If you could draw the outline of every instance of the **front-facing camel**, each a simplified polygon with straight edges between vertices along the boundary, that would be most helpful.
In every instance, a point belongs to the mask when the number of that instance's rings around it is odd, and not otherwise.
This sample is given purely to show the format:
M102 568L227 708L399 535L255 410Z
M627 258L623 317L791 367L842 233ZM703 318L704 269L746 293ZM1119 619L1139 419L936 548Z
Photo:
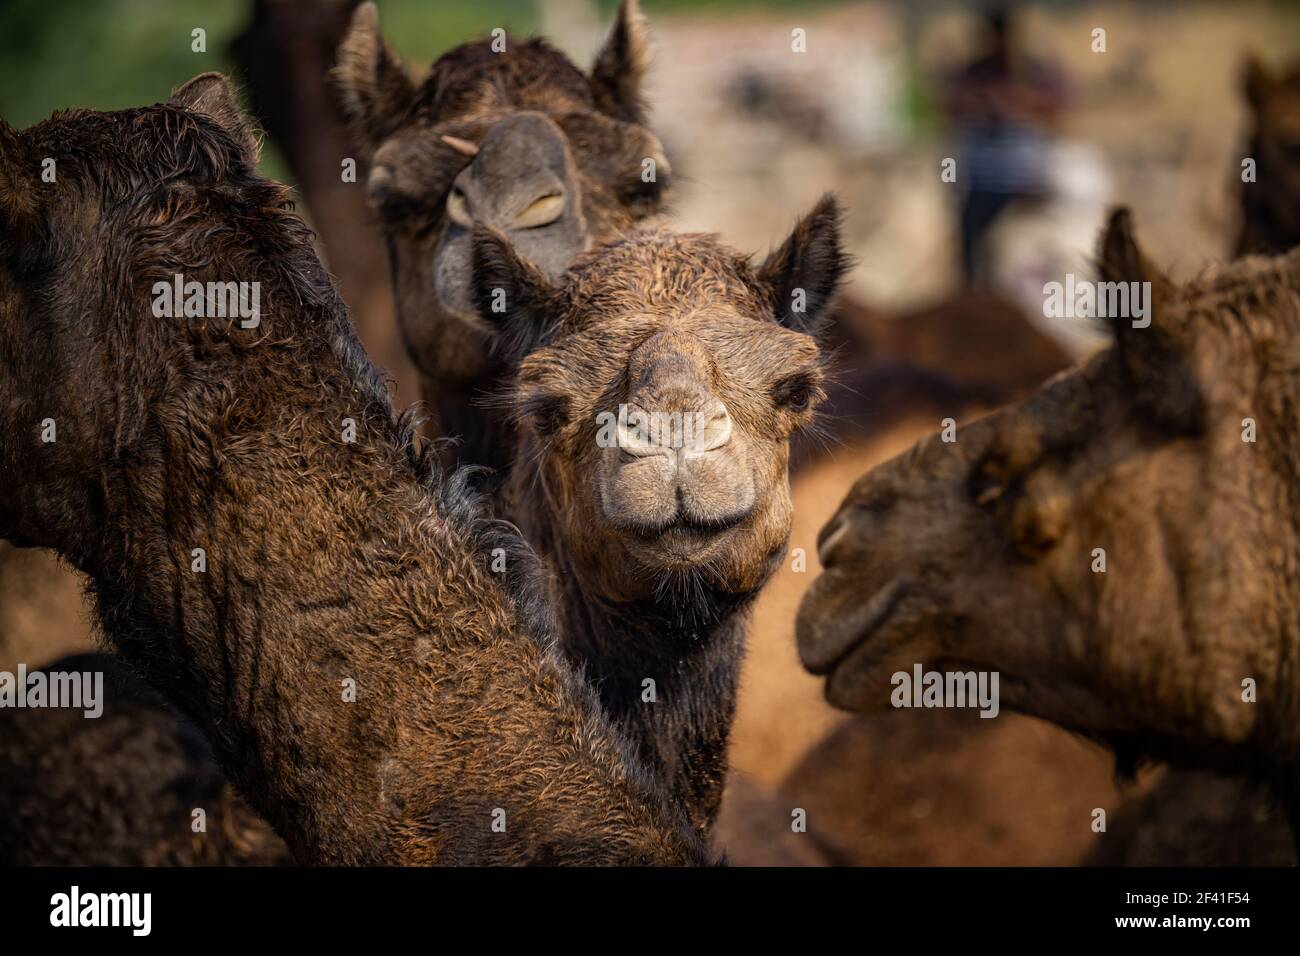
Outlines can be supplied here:
M1000 672L1001 703L1113 743L1121 753L1245 775L1270 784L1296 824L1300 816L1300 677L1296 669L1300 604L1300 450L1294 430L1298 401L1295 368L1300 339L1300 256L1242 260L1176 289L1143 259L1133 239L1127 212L1114 215L1101 245L1101 270L1110 281L1150 282L1154 303L1150 327L1115 321L1116 345L1073 373L1055 378L1031 398L962 429L952 444L936 436L862 477L820 537L824 571L804 601L799 620L799 650L806 667L826 677L830 701L857 710L889 706L894 673L925 669Z
M256 145L223 79L212 73L190 82L167 105L109 113L70 111L20 133L0 123L0 476L0 536L57 550L90 577L102 628L121 653L203 727L225 772L305 862L700 862L700 843L632 757L589 690L556 654L531 552L516 535L484 519L461 480L443 480L416 449L409 422L394 415L381 379L359 348L347 317L283 189L254 175ZM216 310L227 288L167 303L177 276L194 283L248 283L238 301L261 300L254 315ZM40 182L43 157L57 157L57 183ZM504 573L489 568L497 553L508 558Z
M711 237L646 228L585 255L555 283L518 255L504 236L479 228L475 249L480 313L495 320L519 370L510 403L519 430L503 508L542 552L552 571L561 647L574 664L585 669L609 712L705 834L716 814L727 767L726 748L736 701L748 608L786 553L793 518L788 473L791 435L809 422L822 392L823 360L815 335L846 267L840 247L838 205L828 196L759 267Z

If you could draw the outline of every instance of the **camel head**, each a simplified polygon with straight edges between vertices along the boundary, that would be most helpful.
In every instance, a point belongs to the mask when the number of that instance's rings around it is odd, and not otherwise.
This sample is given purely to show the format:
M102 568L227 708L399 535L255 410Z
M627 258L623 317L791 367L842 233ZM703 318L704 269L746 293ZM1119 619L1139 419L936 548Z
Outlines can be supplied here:
M383 42L373 4L361 5L340 51L336 76L354 139L370 167L368 193L386 236L396 284L398 316L406 344L428 387L474 386L495 369L490 352L492 327L476 316L471 275L471 231L476 222L497 230L548 277L557 279L581 252L624 231L660 209L671 176L661 145L647 127L639 89L648 58L644 28L636 1L626 0L590 74L585 74L543 40L499 37L461 46L441 57L425 77L414 77Z
M480 228L476 233L475 255L480 314L494 318L518 371L512 407L525 438L520 460L537 459L538 479L588 590L613 600L648 595L669 581L700 580L724 593L747 593L762 584L784 552L792 516L787 470L790 434L808 422L822 393L822 361L814 334L847 265L840 250L838 206L828 196L758 269L712 237L645 229L585 255L556 283L519 255L505 236Z
M250 425L291 365L261 362L285 342L302 341L308 353L330 354L337 336L350 334L340 305L313 252L310 231L292 212L288 190L256 176L258 140L223 76L209 72L185 84L166 104L114 112L66 111L19 133L0 121L0 475L8 492L0 506L0 535L21 543L55 547L74 556L94 551L101 542L105 512L124 503L111 500L105 475L165 462L173 468L203 444L204 427L216 416ZM143 498L160 492L141 483L134 492Z
M1100 267L1107 281L1151 282L1150 325L1114 319L1115 346L1076 370L1055 377L1030 398L956 430L954 442L935 435L860 479L818 538L823 572L805 597L798 619L798 647L806 668L826 678L826 697L841 708L868 710L889 706L895 673L925 670L999 672L1002 704L1102 738L1227 747L1262 731L1281 698L1294 699L1297 581L1296 382L1292 368L1300 351L1300 257L1244 260L1177 288L1155 270L1138 251L1126 210L1114 213L1101 241ZM1249 678L1261 704L1242 701Z

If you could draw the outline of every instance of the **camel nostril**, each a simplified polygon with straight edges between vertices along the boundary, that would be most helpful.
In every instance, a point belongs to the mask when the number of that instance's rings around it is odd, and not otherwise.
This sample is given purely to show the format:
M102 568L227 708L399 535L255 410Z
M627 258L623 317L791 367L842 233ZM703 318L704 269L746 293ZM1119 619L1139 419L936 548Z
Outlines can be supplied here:
M628 406L621 412L617 427L618 448L634 457L671 454L678 451L688 457L714 451L727 445L732 439L732 419L721 401L714 400L701 412L648 412L637 406Z
M832 563L836 546L846 537L849 525L842 513L831 520L819 533L817 541L818 558L823 567L829 567Z
M667 454L670 450L667 444L661 441L660 430L654 427L654 420L650 414L638 408L620 409L616 431L617 445L620 450L633 457L642 457Z
M689 453L701 454L716 450L725 446L730 442L732 434L732 421L726 408L720 401L714 400L710 407L703 411L695 414L693 424L692 433L684 444Z

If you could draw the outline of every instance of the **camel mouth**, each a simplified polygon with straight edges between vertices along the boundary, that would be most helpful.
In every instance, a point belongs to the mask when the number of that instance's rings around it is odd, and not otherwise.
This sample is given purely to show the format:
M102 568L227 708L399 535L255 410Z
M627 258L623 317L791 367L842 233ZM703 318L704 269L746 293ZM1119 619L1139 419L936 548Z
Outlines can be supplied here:
M827 607L824 600L811 602L806 600L797 620L797 645L802 665L811 673L819 676L828 675L834 681L835 673L853 657L852 671L860 671L875 659L888 653L893 648L872 638L881 632L895 615L911 588L906 578L897 578L876 591L871 598L844 616L836 615L834 605ZM853 582L843 581L838 591ZM823 572L823 581L833 572Z
M698 520L680 514L669 523L652 527L623 528L629 537L629 544L640 553L641 560L669 570L685 570L711 558L744 521L748 514L717 520Z
M626 522L621 524L620 530L646 543L652 543L667 540L703 540L731 531L745 522L752 515L752 508L715 518L703 518L691 516L679 511L669 521L653 524Z

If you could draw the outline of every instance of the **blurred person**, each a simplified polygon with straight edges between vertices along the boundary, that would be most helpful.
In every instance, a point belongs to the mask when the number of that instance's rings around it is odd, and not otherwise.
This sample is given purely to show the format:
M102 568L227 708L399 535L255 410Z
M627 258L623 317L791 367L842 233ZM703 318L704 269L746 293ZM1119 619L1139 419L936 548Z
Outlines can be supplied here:
M988 272L981 255L982 239L1002 211L1017 199L1044 197L1048 190L1047 166L1054 126L1065 105L1064 83L1058 71L1050 65L1033 59L1021 50L1008 9L994 9L983 20L982 52L973 62L951 75L945 84L944 105L955 131L958 146L957 181L963 185L960 218L960 235L963 275L968 286L986 282Z

